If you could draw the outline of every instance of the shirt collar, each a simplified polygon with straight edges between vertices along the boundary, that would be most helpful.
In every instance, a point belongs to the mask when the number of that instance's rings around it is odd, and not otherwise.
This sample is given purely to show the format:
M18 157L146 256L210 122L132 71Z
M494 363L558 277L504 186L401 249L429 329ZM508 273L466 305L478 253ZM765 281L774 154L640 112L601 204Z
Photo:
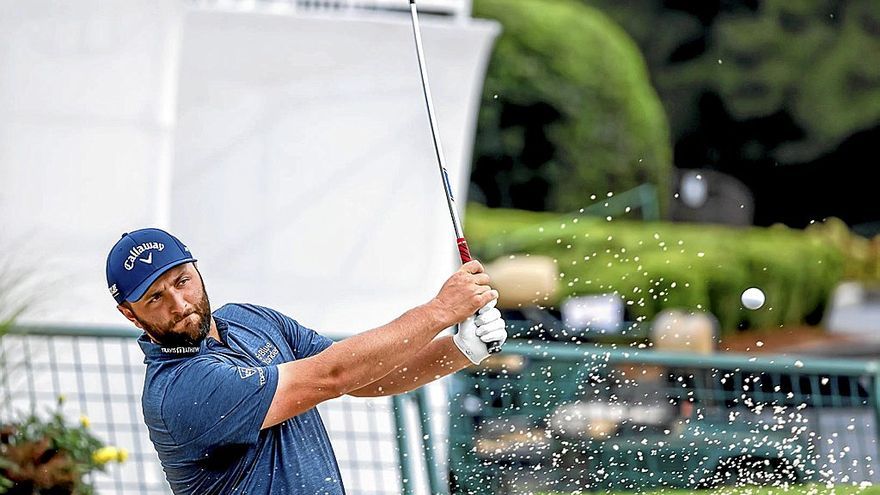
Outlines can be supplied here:
M153 342L147 334L143 333L138 339L138 343L144 353L146 361L179 359L196 355L202 352L208 344L208 341L215 340L207 337L197 346L187 346L169 347ZM227 342L228 328L228 324L226 321L214 316L220 338L223 342Z
M138 339L138 343L144 353L147 361L177 359L198 354L206 346L203 340L199 346L193 346L167 347L153 342L147 334L143 333Z
M214 320L216 324L221 343L226 344L228 343L228 332L229 326L227 321L220 318L216 316L213 316Z

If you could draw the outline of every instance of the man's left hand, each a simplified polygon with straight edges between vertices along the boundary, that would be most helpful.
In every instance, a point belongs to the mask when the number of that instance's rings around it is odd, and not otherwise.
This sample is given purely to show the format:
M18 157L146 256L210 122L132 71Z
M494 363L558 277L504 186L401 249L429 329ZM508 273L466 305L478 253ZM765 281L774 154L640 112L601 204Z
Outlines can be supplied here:
M478 311L477 315L468 318L460 324L458 333L452 337L454 342L460 351L474 364L478 364L490 355L488 346L494 344L499 347L505 343L507 336L506 325L498 309L494 307L498 299L492 301Z

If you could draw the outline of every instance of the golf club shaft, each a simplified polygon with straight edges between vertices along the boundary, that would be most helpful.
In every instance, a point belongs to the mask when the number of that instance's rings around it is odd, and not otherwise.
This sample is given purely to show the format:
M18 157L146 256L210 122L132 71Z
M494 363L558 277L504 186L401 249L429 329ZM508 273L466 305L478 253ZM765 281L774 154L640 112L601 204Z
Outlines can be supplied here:
M459 219L447 171L445 167L445 161L434 111L423 50L418 18L418 14L415 0L410 0L410 8L415 42L418 61L424 96L427 109L433 142L449 211L453 226L460 257L462 264L472 260L466 240ZM496 341L487 345L490 353L500 352L500 346Z

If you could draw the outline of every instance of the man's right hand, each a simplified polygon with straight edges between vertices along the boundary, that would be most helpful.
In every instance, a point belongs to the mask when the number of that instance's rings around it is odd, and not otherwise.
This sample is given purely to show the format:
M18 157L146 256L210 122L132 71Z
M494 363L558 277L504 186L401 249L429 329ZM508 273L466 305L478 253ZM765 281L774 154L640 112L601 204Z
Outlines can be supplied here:
M445 282L437 296L428 304L442 323L445 328L462 322L467 318L472 316L481 308L498 298L498 292L489 286L490 278L479 261L474 260L464 264Z

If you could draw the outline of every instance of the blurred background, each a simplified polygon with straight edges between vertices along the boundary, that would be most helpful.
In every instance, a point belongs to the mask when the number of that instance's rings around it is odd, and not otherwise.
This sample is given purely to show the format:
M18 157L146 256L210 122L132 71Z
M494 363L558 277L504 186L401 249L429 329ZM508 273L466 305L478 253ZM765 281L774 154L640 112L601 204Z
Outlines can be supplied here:
M572 493L767 485L805 492L826 486L860 493L877 481L880 368L880 211L873 203L873 145L880 137L880 4L871 0L631 0L422 0L418 2L427 67L449 174L471 248L497 283L512 339L501 355L417 392L385 400L342 399L321 406L350 493ZM168 229L192 247L215 308L229 301L269 305L336 339L379 325L433 296L458 261L428 124L406 0L128 0L0 1L0 425L0 492L76 485L79 481L34 475L53 454L86 473L82 482L102 493L169 493L139 416L143 369L136 337L105 292L104 258L121 233L150 225ZM45 438L70 438L67 444L45 444Z
M871 3L847 2L574 2L475 2L475 14L498 19L504 27L488 70L480 111L470 188L472 235L485 233L482 221L500 213L498 208L560 213L553 233L532 231L532 249L566 259L564 271L581 278L560 287L568 295L610 291L632 300L632 289L663 280L653 298L629 310L647 317L668 306L708 309L720 318L724 335L748 328L830 323L833 331L865 328L868 337L877 324L870 297L877 278L876 208L871 207L869 137L878 130L878 94L876 8ZM734 303L749 284L781 292L768 297L776 316L740 310ZM865 312L851 319L846 307L829 307L831 292L848 279L840 303L865 299ZM609 247L640 255L649 274L601 249ZM489 242L473 243L492 257L516 249L499 245L494 231ZM601 226L572 225L573 219L585 215L606 220ZM551 221L552 216L509 213L525 222ZM642 201L619 197L638 190L642 199L647 185L656 198ZM498 217L497 228L511 230L511 219ZM593 229L622 234L615 240L597 235ZM560 230L564 223L591 238ZM682 279L692 281L690 289L681 288ZM622 222L632 218L660 223ZM678 289L660 292L678 280Z

